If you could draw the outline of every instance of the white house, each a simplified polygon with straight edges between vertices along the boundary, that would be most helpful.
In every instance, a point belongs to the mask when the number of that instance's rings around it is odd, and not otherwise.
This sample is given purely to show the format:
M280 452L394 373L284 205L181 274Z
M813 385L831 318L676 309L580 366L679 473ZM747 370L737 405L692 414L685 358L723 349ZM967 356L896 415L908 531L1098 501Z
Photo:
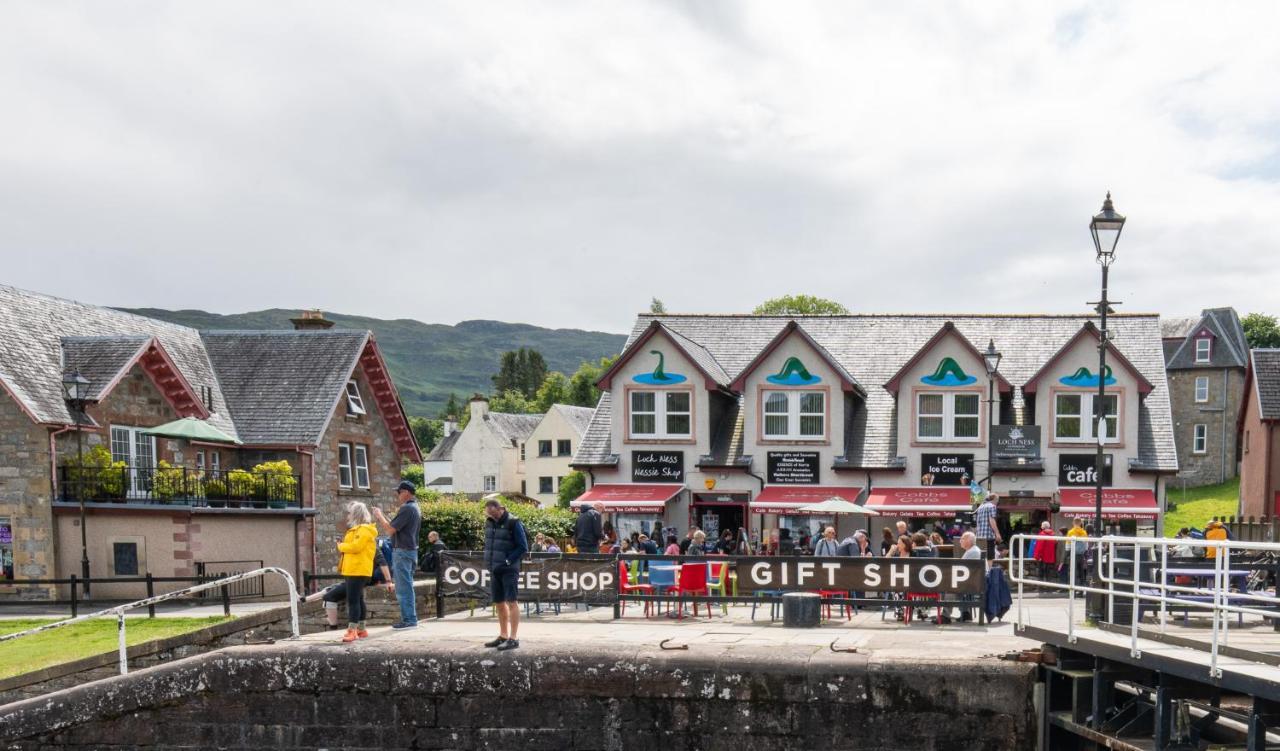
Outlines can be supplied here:
M526 441L544 416L537 414L511 414L490 412L487 398L477 394L469 401L470 419L453 444L450 456L454 493L481 494L495 492L526 495L525 479Z
M452 455L454 446L461 435L454 420L445 420L443 424L443 433L440 441L424 459L424 485L433 490L443 493L453 492L453 468Z
M534 498L543 506L554 506L557 501L561 482L565 476L571 472L570 463L594 412L592 408L558 404L552 406L526 440L525 480L526 494Z

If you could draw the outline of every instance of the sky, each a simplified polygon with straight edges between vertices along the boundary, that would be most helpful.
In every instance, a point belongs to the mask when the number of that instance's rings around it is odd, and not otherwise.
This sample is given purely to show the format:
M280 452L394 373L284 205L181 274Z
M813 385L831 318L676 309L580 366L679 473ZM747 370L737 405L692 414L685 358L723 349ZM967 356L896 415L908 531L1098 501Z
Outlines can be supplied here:
M1127 222L1111 272L1111 294L1125 310L1189 316L1208 306L1280 314L1276 221L1280 213L1280 47L1265 30L1280 27L1278 3L600 2L30 2L0 4L0 282L97 304L236 312L283 306L444 323L483 318L623 333L656 295L670 312L743 312L776 295L803 293L835 299L854 312L1086 312L1100 284L1087 222L1109 189Z

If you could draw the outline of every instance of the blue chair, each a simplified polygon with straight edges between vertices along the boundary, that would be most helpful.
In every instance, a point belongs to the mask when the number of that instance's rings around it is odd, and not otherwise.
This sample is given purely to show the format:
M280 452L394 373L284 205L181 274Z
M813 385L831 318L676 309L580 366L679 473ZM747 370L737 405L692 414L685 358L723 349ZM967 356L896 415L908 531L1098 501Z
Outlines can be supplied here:
M662 565L654 563L649 566L649 579L648 583L653 587L653 594L658 595L664 594L664 590L674 589L677 587L675 566L669 565Z
M782 604L780 599L784 592L783 590L770 589L772 590L756 590L757 601L752 603L752 607L751 620L754 621L759 598L764 597L770 598L770 613L771 621L776 620L778 608Z

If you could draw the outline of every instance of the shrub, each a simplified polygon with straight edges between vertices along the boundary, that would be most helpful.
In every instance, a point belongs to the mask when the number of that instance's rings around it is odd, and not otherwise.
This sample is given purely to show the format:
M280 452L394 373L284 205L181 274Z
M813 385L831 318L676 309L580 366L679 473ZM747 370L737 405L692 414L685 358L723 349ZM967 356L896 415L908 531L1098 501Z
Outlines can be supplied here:
M86 499L95 497L110 498L120 498L124 496L127 468L126 461L113 461L109 450L104 445L95 445L85 452L82 459L77 456L69 457L64 463L67 468L68 489L73 495L79 489L84 495Z
M437 500L425 502L421 505L423 519L421 531L422 545L426 545L426 536L431 531L437 531L447 548L457 550L478 550L483 548L484 536L484 502L469 500L464 495L442 497ZM537 507L510 503L509 510L524 523L528 535L531 539L540 532L562 540L571 536L576 515L566 509Z
M164 460L160 460L152 477L152 494L163 500L171 500L185 494L185 473L183 467L175 467Z
M227 474L228 497L240 500L247 499L254 489L255 481L254 475L247 470L239 469L233 469Z
M424 467L420 464L406 463L402 465L401 476L402 480L407 480L414 483L419 489L425 484L424 475Z
M293 472L293 468L287 460L282 459L274 461L264 462L254 466L252 472L256 481L254 494L256 498L277 502L289 502L295 499L298 481Z

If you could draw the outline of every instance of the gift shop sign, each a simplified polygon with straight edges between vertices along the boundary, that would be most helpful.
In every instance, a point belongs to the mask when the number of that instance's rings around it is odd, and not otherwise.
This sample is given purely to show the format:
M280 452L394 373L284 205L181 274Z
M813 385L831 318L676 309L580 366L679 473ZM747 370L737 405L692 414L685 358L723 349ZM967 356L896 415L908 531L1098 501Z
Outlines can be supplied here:
M736 566L740 591L747 594L762 590L806 591L811 590L885 591L950 594L979 594L984 588L983 562L979 560L945 559L809 558L781 556L768 558L739 559Z
M819 456L818 452L767 452L767 483L772 484L817 484L819 480L820 467Z
M661 482L684 483L684 466L683 451L632 451L632 482L639 483L654 483Z

